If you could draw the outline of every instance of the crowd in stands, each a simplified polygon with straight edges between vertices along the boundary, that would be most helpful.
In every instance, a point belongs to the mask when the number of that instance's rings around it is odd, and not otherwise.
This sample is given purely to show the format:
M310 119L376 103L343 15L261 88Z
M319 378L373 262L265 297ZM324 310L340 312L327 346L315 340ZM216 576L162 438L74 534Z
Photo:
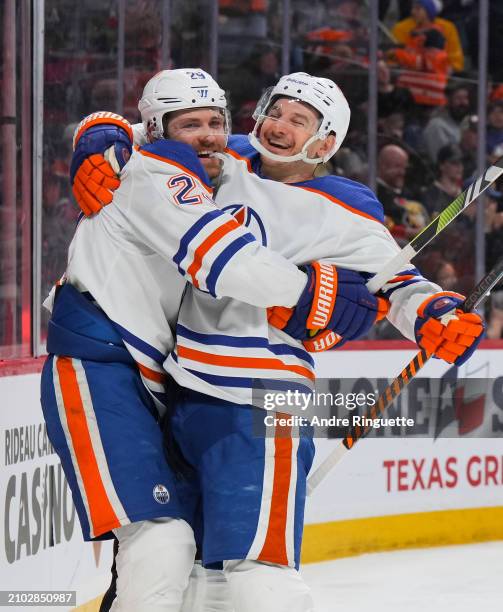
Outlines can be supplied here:
M477 172L477 142L478 118L476 114L479 3L474 0L381 0L379 7L378 118L377 194L383 205L387 227L400 244L406 244L468 185ZM75 212L65 180L70 153L70 124L93 109L117 110L117 14L96 0L84 1L81 17L78 52L70 35L72 24L65 22L63 6L72 4L65 0L46 0L46 43L45 212L44 253L45 289L62 273L67 243L54 235L51 219L74 219ZM330 171L364 182L368 180L367 127L369 43L368 3L352 0L291 0L289 67L336 80L351 103L352 121L346 142L329 167ZM218 79L230 97L234 132L249 132L252 125L251 113L264 90L277 81L282 69L282 34L283 20L281 0L220 0L218 26ZM198 64L208 69L210 2L198 0L188 3L172 2L169 66L161 65L162 3L158 0L136 0L127 3L124 69L123 112L130 121L137 121L136 101L144 83L158 68ZM416 263L424 273L447 289L467 291L474 285L475 223L474 206L428 247ZM490 2L489 78L486 134L488 164L503 154L503 65L497 51L503 27L503 3ZM503 185L494 185L488 196L485 227L487 268L493 265L503 248ZM489 338L503 338L503 297L497 292L487 307ZM391 330L384 326L378 337L390 337Z

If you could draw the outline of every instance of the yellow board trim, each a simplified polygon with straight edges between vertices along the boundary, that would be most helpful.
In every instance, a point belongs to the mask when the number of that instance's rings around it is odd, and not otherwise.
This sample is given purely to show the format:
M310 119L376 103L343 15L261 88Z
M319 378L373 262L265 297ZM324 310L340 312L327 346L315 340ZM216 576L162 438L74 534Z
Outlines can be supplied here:
M77 607L72 609L72 612L98 612L104 595L100 595L100 596L88 602Z
M449 545L496 540L503 540L503 506L493 507L426 512L356 519L309 525L305 525L302 552L302 563L314 563L367 553L399 549Z

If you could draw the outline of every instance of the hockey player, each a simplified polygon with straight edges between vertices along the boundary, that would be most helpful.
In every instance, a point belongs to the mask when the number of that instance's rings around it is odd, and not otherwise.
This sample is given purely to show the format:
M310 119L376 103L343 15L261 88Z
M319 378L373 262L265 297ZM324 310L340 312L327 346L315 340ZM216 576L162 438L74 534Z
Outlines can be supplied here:
M260 440L253 436L252 378L281 381L287 375L313 380L313 362L302 346L285 336L285 331L295 336L300 328L305 329L306 309L299 303L293 311L274 309L268 318L283 332L268 325L266 313L230 299L212 301L206 294L188 288L178 316L177 345L164 366L185 389L174 414L174 433L188 461L197 468L204 507L203 560L209 564L222 560L237 612L296 610L300 612L313 609L309 591L295 571L299 560L306 478L313 456L312 442L304 436L284 435ZM263 242L299 265L318 258L345 268L374 273L399 250L383 226L382 207L366 187L339 177L314 177L315 166L329 159L341 145L349 124L349 109L342 93L333 82L298 73L286 76L260 101L255 117L257 122L249 144L243 137L231 138L215 202L223 209L229 209ZM383 290L392 303L389 318L405 334L438 356L459 365L471 355L484 329L480 317L456 310L463 298L426 281L412 265L387 282ZM269 358L280 347L281 360Z
M169 126L175 140L159 138L168 128L157 111L149 124L151 143L132 153L111 206L98 216L81 220L71 245L65 280L52 297L53 304L47 346L49 354L42 376L42 404L51 442L59 454L73 494L85 539L106 537L113 530L120 543L117 559L118 595L113 610L178 611L194 558L193 511L196 502L192 490L176 480L165 459L157 419L165 404L165 374L161 365L174 345L169 323L174 324L186 278L208 296L230 296L260 309L277 304L289 307L315 299L315 289L309 281L314 268L307 275L282 257L266 249L232 216L214 207L208 176L199 159L213 174L215 162L207 153L223 150L228 131L223 93L209 75L201 71L172 71L170 85L181 83L182 97L169 99L170 109ZM116 159L126 160L132 135L127 122L109 113L94 115L83 122L76 133L76 165L84 170L87 160L79 156L91 141L111 145ZM347 332L331 318L327 328L342 331L348 337L369 325L375 317L377 300L367 292L365 304L352 303L350 307L364 313L367 320ZM358 274L349 275L350 283L342 279L332 297L343 297L333 310L343 317ZM142 101L146 114L156 100L147 86Z

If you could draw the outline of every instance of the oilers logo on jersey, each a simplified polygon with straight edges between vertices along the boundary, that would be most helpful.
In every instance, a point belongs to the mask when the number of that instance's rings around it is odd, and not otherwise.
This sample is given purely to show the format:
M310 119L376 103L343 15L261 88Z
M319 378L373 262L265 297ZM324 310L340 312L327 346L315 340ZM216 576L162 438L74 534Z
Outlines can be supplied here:
M267 236L264 224L259 214L251 207L245 204L234 204L222 208L222 210L231 214L237 220L239 224L250 229L251 232L257 240L260 240L263 246L267 246Z
M168 490L165 486L161 484L157 484L153 490L153 496L156 501L161 504L165 504L169 503L170 499L170 495Z

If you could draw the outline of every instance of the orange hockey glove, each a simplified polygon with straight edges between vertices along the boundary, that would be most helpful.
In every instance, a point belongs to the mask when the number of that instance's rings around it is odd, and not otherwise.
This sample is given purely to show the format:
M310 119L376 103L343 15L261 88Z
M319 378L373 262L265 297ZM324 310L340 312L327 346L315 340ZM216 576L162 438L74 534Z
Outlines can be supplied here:
M120 116L106 112L98 112L88 116L78 125L74 138L74 152L71 163L70 174L73 193L80 208L86 216L92 215L111 202L114 192L120 185L119 173L131 155L133 139L133 133L129 122Z
M474 312L467 313L459 308L464 300L464 296L451 292L443 292L432 295L420 305L415 326L415 333L417 344L435 357L459 366L465 363L473 353L480 342L484 333L485 325L480 315Z

